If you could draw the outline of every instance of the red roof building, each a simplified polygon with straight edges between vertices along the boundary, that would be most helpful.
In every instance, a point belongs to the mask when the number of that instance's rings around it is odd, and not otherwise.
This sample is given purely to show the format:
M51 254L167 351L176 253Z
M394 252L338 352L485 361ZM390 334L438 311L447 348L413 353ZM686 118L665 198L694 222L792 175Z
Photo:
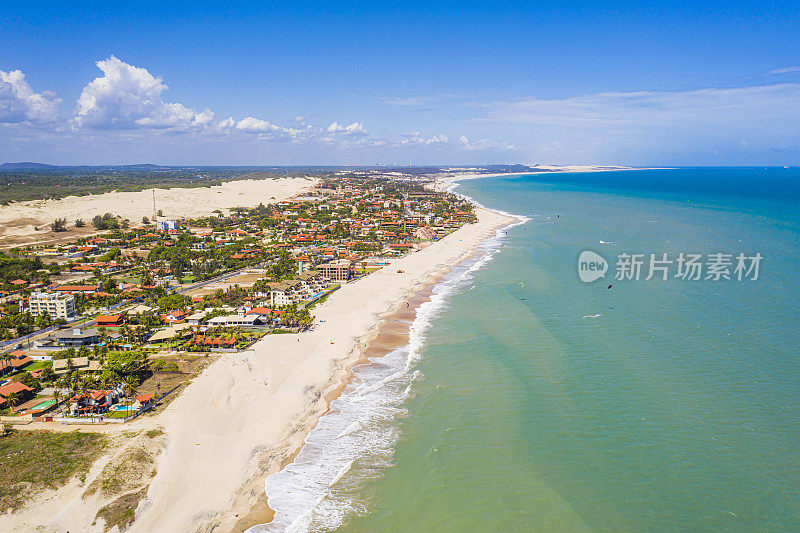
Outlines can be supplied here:
M124 318L122 314L118 314L114 315L102 315L98 316L95 320L95 324L100 327L121 326L124 322Z

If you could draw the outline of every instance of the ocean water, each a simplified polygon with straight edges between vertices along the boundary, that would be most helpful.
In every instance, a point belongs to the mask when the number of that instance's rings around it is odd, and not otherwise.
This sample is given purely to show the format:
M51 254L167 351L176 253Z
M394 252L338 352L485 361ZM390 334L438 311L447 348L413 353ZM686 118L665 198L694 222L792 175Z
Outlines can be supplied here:
M707 531L800 531L800 169L701 168L505 177L465 181L455 189L488 207L519 215L520 223L486 242L474 260L455 269L437 286L433 299L420 308L409 345L356 370L356 378L319 424L295 463L267 480L267 494L277 517L268 530L309 531ZM639 279L613 279L619 254L664 255L673 260L680 254L699 254L707 267L711 254L732 254L731 279L676 279L677 264L668 265L668 280L647 278L647 260ZM608 260L607 276L590 284L580 281L577 257L587 249ZM762 255L757 279L735 279L735 257Z

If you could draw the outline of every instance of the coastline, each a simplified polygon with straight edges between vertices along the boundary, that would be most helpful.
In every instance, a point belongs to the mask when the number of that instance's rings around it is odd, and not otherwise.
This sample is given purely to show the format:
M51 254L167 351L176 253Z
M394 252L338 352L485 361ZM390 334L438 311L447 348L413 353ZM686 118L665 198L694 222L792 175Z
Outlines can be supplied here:
M465 173L455 174L444 177L436 178L432 186L433 190L452 192L452 188L460 181L485 178L519 176L525 175L544 174L575 173L628 171L639 170L651 170L669 167L634 167L603 165L568 165L564 166L552 165L538 165L535 170L523 172L479 173Z
M397 260L380 271L342 287L317 309L317 324L313 331L298 335L290 334L267 336L246 353L224 356L204 371L161 417L167 434L167 447L160 457L157 473L129 531L152 531L155 527L173 530L237 530L269 515L259 506L264 500L264 478L286 466L302 448L305 437L347 384L353 367L365 358L363 346L378 336L382 322L417 292L427 286L454 265L469 257L480 243L517 219L478 207L478 223L465 226L424 249Z
M406 345L409 341L410 329L416 317L420 306L429 301L434 288L445 274L444 273L420 289L408 300L409 307L400 306L394 312L382 318L378 325L375 335L365 343L358 359L349 366L345 380L326 397L327 409L318 417L317 422L331 411L331 402L340 397L342 393L356 378L353 370L362 365L368 365L373 358L382 357L394 350ZM251 507L250 511L234 525L233 531L246 531L253 527L262 526L268 526L275 516L275 510L269 507L269 501L263 489L261 495ZM280 471L293 462L306 443L305 438L300 447L289 456L285 457L276 472ZM263 488L264 482L259 485Z

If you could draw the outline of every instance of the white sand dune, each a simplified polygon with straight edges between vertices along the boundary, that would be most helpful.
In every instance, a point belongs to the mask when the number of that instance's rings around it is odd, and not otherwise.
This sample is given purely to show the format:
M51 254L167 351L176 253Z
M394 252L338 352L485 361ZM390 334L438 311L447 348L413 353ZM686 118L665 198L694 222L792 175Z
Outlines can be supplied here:
M216 209L225 210L232 207L253 207L261 203L277 202L292 197L315 185L318 180L310 178L283 178L275 179L230 181L218 186L195 188L148 189L137 192L114 192L79 197L73 196L55 200L26 201L0 207L0 236L36 235L34 226L45 226L57 218L65 217L70 227L78 217L89 223L92 217L99 214L110 213L129 219L134 224L139 224L143 217L153 217L153 196L155 195L156 209L162 211L165 217L174 218L206 216Z

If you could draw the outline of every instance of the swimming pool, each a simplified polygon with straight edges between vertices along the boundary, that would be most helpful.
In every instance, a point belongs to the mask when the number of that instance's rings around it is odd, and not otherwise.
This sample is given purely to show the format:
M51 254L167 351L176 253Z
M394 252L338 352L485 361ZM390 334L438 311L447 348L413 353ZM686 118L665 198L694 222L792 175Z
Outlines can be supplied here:
M39 403L29 408L30 411L37 410L42 410L46 409L50 407L56 403L55 400L51 399L52 400L46 400Z

